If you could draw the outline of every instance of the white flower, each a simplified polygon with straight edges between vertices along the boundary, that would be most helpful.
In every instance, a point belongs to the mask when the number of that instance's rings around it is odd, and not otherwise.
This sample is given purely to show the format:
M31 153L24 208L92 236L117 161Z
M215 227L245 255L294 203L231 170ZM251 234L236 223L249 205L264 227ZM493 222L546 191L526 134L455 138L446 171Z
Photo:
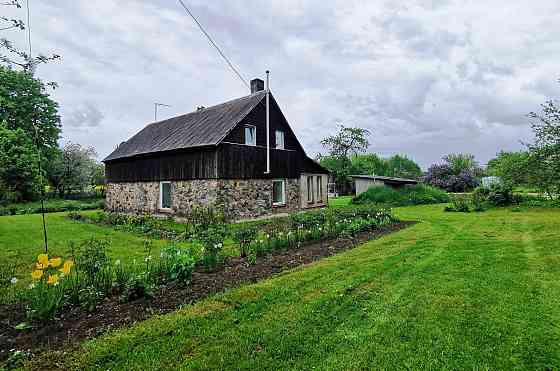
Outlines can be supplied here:
M15 285L18 281L19 280L15 277L14 277L10 280L11 284L14 284Z
M269 233L268 235L267 233L266 238L269 239L270 237Z

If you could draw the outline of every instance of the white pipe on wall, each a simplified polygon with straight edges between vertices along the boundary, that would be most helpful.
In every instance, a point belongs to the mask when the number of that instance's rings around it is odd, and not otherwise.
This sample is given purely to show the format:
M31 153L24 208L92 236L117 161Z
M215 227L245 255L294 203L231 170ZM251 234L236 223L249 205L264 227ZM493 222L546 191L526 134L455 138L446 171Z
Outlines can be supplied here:
M270 161L270 126L269 115L270 111L269 104L269 97L270 93L269 84L269 72L267 69L266 74L266 137L267 155L267 159L266 174L269 174L271 170Z

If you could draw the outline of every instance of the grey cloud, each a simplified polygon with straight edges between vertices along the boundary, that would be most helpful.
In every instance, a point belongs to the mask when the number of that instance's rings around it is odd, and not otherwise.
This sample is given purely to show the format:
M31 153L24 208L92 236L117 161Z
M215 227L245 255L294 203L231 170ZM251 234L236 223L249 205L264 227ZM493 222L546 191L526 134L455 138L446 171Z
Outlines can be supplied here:
M191 0L192 10L247 79L263 75L266 68L271 70L271 87L287 118L310 156L322 150L319 139L334 132L338 122L372 129L371 149L386 154L405 153L427 166L448 152L466 151L476 153L482 163L499 150L519 148L519 139L527 139L531 134L524 115L546 99L559 96L557 61L560 56L560 44L555 36L560 30L557 17L560 6L556 0L541 0L538 5L520 1L497 0L493 3L437 0L375 1L341 0L212 2ZM173 106L160 112L161 119L190 111L198 105L211 105L246 94L247 90L231 72L177 3L165 1L103 0L92 2L53 1L32 3L33 41L38 52L55 51L63 57L62 61L41 66L37 72L43 79L57 81L60 86L52 95L61 105L65 139L96 147L102 157L153 119L153 102L160 101Z
M75 108L68 114L64 116L63 123L64 127L79 128L91 128L99 126L104 118L104 114L96 107L90 103L85 103L79 107Z

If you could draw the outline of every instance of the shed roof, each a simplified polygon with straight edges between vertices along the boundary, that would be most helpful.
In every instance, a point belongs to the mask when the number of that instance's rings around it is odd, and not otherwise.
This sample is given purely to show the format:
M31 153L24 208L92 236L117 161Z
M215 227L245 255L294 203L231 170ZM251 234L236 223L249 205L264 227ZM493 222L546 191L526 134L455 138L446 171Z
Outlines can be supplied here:
M366 179L377 180L395 183L410 184L417 184L418 182L417 180L404 178L392 177L383 176L369 175L352 175L349 177L355 178Z
M259 91L253 94L162 121L151 123L127 141L122 143L108 156L103 161L109 161L144 154L211 145L217 145L265 96L265 91Z

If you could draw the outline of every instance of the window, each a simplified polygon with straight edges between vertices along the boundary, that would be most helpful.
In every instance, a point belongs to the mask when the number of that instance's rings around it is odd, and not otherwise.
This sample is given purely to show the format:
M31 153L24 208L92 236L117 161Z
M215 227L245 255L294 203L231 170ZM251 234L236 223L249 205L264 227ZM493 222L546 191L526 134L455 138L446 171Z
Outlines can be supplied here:
M323 201L322 176L317 176L316 182L317 184L317 199L320 203L321 202Z
M273 180L273 205L285 205L285 181L283 180Z
M245 129L245 144L255 146L256 144L256 127L254 126L246 126Z
M284 132L279 130L276 130L275 133L276 142L275 140L276 148L277 149L283 149L285 148L284 143Z
M167 181L163 182L160 182L160 199L159 197L160 205L160 209L167 209L167 210L171 209L171 183Z
M313 182L313 178L312 176L308 176L307 179L307 187L308 203L313 203L314 201Z

